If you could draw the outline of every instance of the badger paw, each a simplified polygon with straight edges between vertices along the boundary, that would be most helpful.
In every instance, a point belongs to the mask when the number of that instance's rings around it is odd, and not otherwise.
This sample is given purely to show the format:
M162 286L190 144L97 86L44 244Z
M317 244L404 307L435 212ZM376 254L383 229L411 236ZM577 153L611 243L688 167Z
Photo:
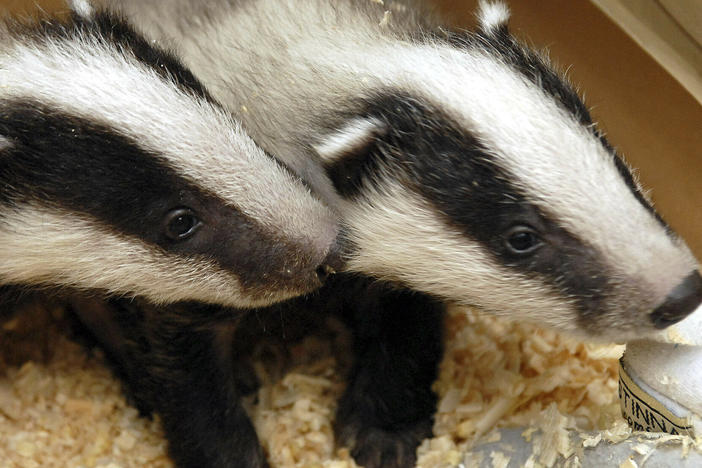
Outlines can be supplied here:
M337 424L337 439L338 443L350 448L351 454L358 465L367 468L413 468L417 462L416 450L423 439L431 436L433 421L429 420L424 420L410 426L387 429L364 426L358 421L345 424L341 427Z

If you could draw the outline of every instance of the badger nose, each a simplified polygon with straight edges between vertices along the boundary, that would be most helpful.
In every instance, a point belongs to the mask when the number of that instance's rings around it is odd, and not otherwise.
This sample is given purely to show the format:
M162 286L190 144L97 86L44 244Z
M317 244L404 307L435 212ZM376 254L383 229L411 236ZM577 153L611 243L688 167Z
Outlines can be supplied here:
M330 265L324 264L323 264L316 269L316 275L320 282L324 283L330 274L331 274L335 273L336 269L335 271Z
M319 267L317 267L316 272L317 278L323 283L332 274L340 270L344 267L344 263L341 244L338 238L331 246L329 251Z
M689 275L677 286L672 291L667 297L665 301L651 314L651 318L656 328L662 329L681 320L697 308L702 302L702 277L698 271L695 271Z

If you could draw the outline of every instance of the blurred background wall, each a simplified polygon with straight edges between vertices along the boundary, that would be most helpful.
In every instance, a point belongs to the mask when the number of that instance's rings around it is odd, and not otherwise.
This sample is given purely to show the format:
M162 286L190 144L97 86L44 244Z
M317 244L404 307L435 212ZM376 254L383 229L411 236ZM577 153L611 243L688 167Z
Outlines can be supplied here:
M702 105L674 77L632 39L620 26L588 0L512 0L507 2L513 11L511 26L514 33L540 48L547 47L553 60L564 69L568 68L570 77L586 97L586 101L610 140L638 171L645 186L653 190L652 195L658 209L674 228L682 234L695 251L698 258L702 260L702 191L699 184L702 179ZM476 0L434 0L455 26L472 28ZM48 12L66 10L61 0L0 0L0 13L25 14L40 7ZM657 0L637 0L631 4L656 6ZM702 78L694 75L688 83L702 87ZM637 37L640 43L646 45L646 38Z
M20 14L35 11L38 7L50 11L54 11L58 9L64 8L65 2L58 0L39 0L35 1L31 0L0 0L0 11L7 13Z

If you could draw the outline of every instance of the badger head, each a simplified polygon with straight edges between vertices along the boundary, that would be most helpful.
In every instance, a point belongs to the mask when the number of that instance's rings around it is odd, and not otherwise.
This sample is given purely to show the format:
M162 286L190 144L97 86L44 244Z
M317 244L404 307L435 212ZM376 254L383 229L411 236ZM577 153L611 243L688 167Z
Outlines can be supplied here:
M63 286L104 291L110 294L143 296L157 303L194 300L244 307L263 305L318 288L336 254L337 221L298 178L254 144L228 113L215 103L197 80L172 55L153 48L121 20L93 10L86 2L77 2L77 15L68 22L47 21L37 26L10 24L0 27L0 284Z
M483 3L479 12L480 28L474 33L427 33L408 46L407 41L364 59L367 63L384 62L377 66L363 97L347 104L350 111L335 120L325 115L327 134L315 144L335 185L344 197L342 212L348 226L348 239L352 246L348 268L371 273L458 303L473 304L493 312L607 339L625 340L664 327L684 317L702 301L702 282L696 261L684 243L656 213L630 170L594 125L586 107L565 80L552 70L544 58L519 44L507 31L508 10L502 5Z

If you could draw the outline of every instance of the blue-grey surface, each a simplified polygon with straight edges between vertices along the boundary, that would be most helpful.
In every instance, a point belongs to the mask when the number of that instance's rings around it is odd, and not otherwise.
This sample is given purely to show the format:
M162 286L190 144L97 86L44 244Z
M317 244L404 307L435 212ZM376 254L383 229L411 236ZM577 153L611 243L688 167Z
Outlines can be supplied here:
M613 467L618 468L622 463L631 458L636 464L629 467L666 468L697 468L702 467L702 454L691 448L685 458L681 445L672 443L660 444L657 448L654 441L634 435L630 439L614 444L603 440L594 447L582 449L582 454L579 458L582 468L600 468ZM493 468L493 462L490 456L491 452L498 452L510 458L508 468L515 468L524 466L533 451L533 445L522 437L523 428L501 429L501 439L497 442L485 443L472 449L470 454L478 454L478 457L468 455L462 465L466 468L472 468L476 466L483 468ZM651 447L652 453L648 456L638 453L633 447L643 445ZM582 440L577 433L572 433L570 438L574 447L582 447ZM561 457L554 466L573 466ZM641 465L645 457L646 461Z

